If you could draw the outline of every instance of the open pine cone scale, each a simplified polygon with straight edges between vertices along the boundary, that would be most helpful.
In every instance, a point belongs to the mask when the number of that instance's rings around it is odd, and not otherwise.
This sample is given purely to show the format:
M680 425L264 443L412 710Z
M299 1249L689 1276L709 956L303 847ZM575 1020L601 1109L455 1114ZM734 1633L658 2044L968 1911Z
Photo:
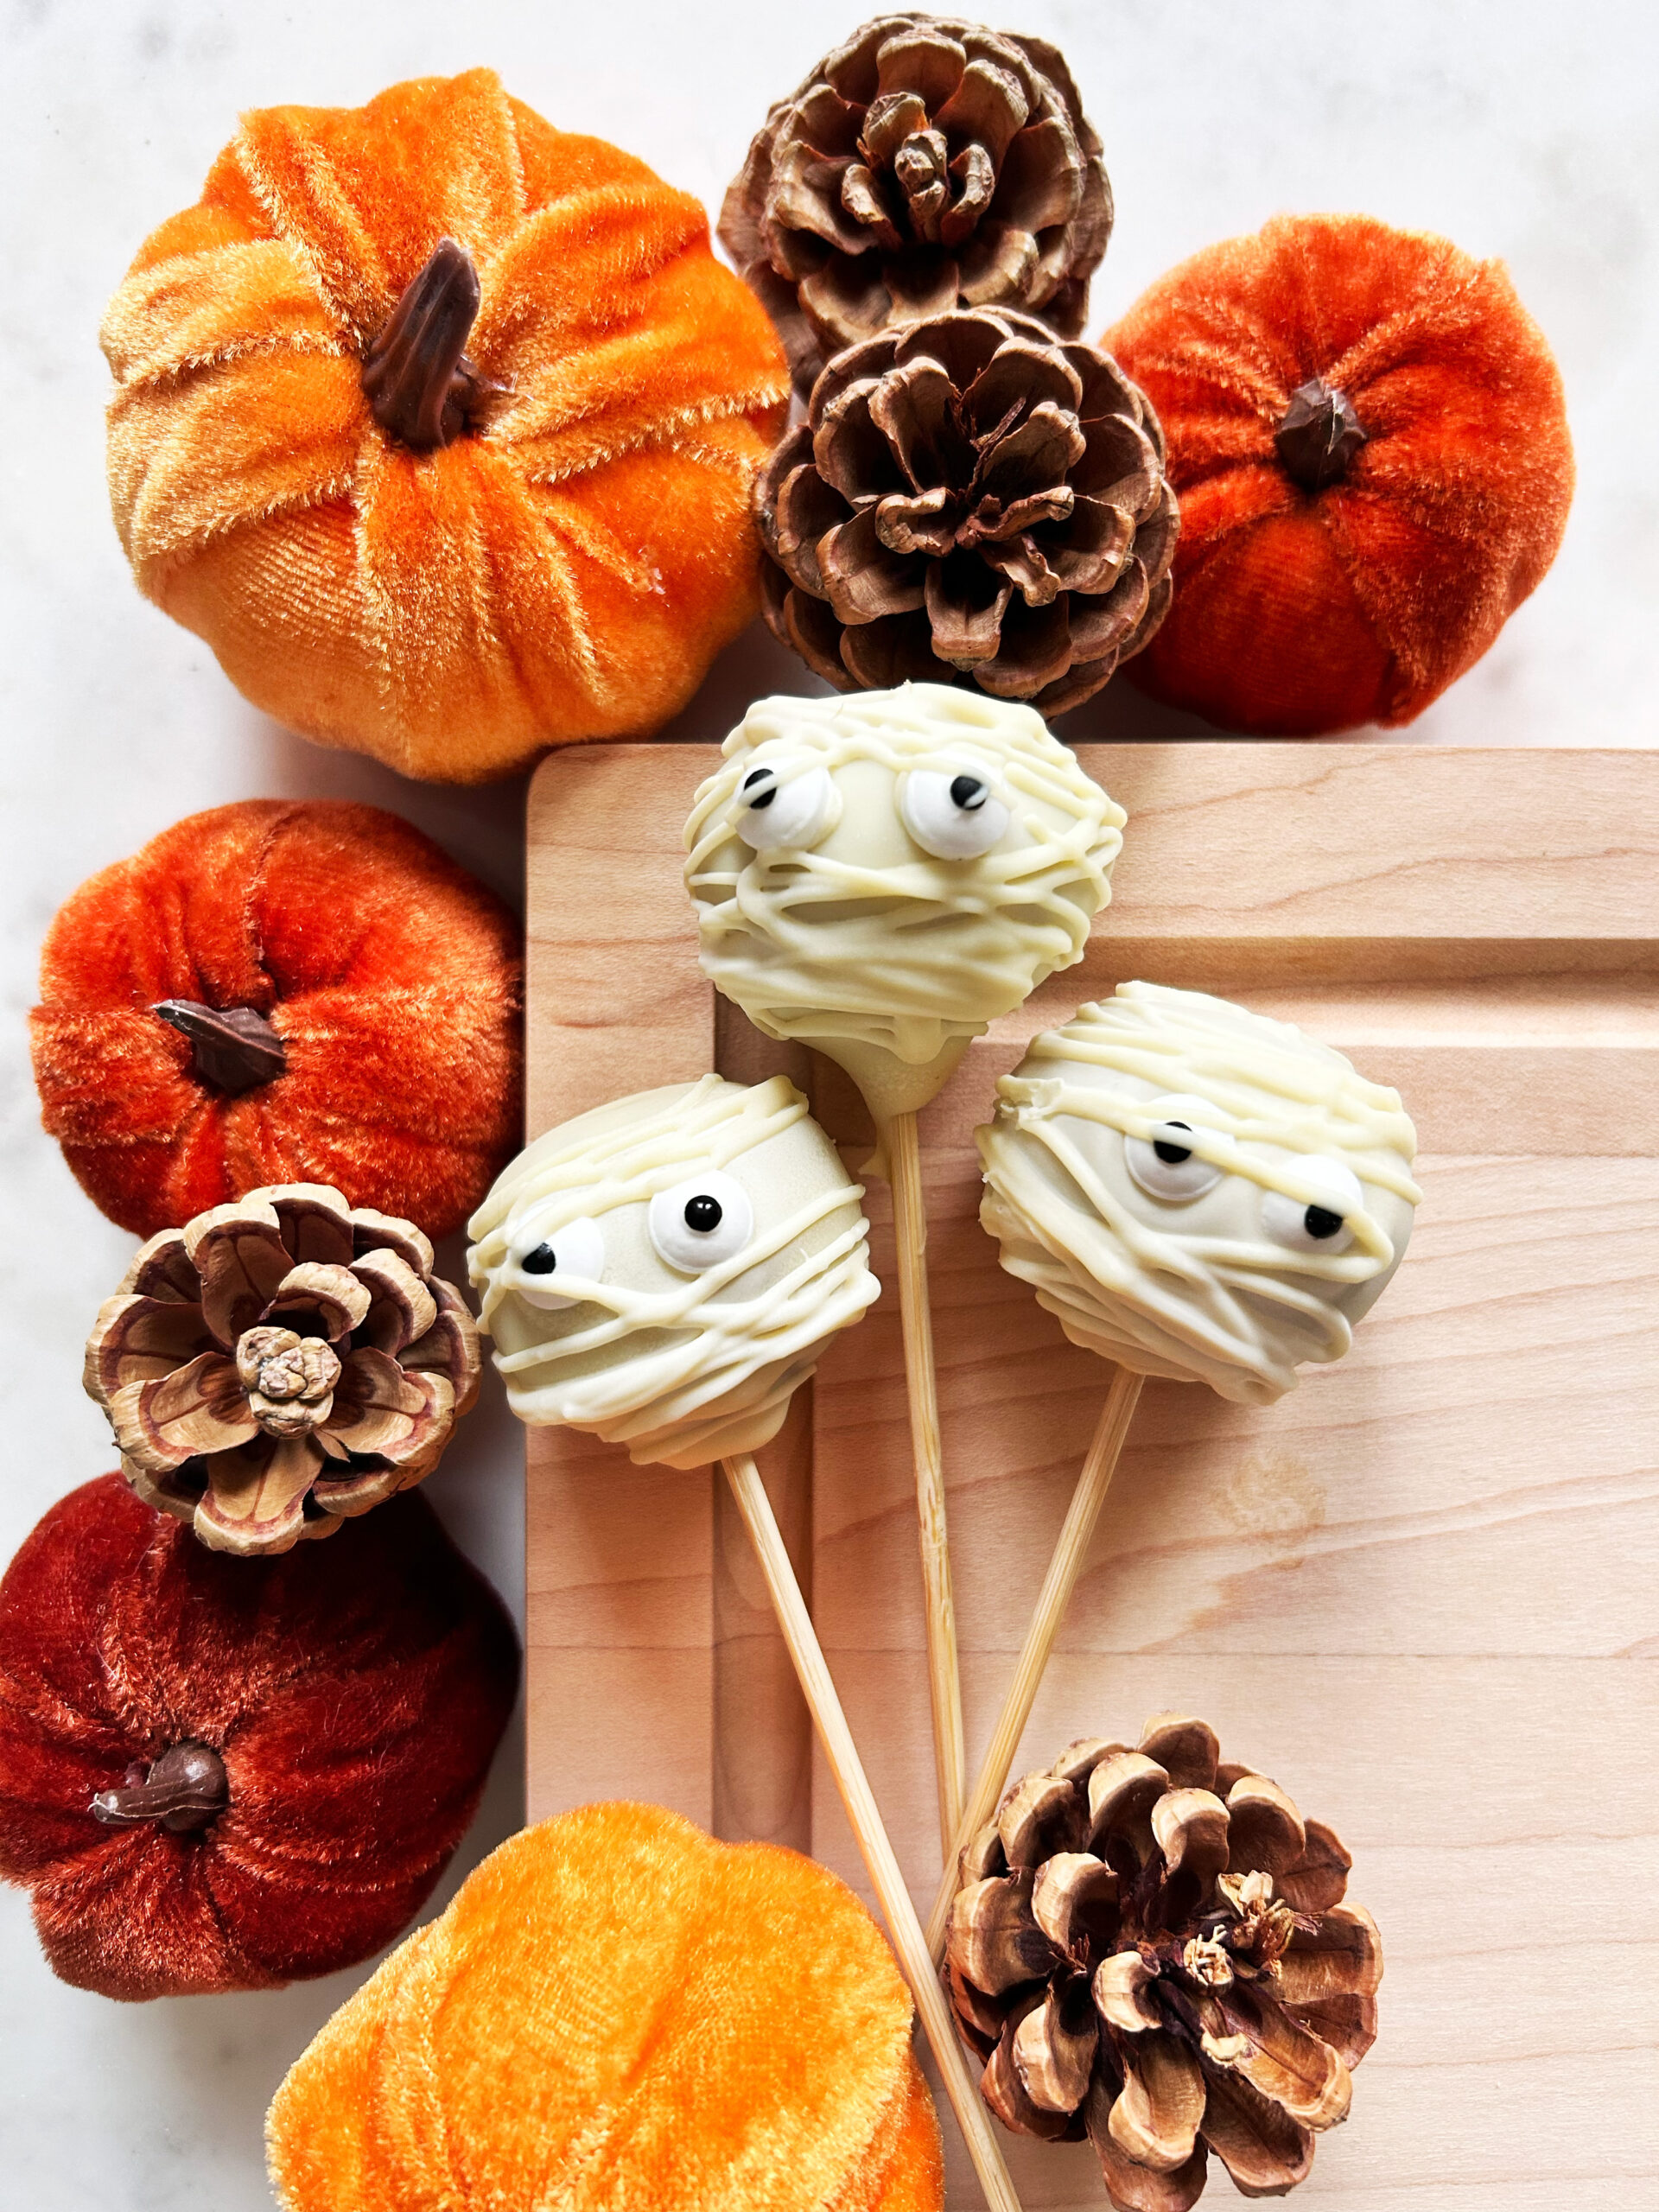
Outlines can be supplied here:
M1168 603L1179 509L1164 476L1161 433L1149 404L1108 358L1084 346L1061 342L1028 316L959 311L879 337L836 358L815 385L807 419L777 448L756 485L755 513L771 562L766 601L770 626L831 683L872 688L956 674L998 697L1028 701L1050 715L1082 702L1151 637Z
M85 1386L107 1413L130 1485L152 1505L185 1519L212 1548L248 1553L283 1550L302 1537L322 1535L429 1473L476 1394L480 1362L475 1325L458 1291L434 1275L431 1244L413 1224L347 1204L327 1186L292 1185L257 1191L152 1238L138 1252L118 1294L102 1306L86 1350Z
M1347 2116L1354 2069L1375 2039L1382 1949L1370 1916L1343 1901L1350 1859L1339 1842L1264 1776L1220 1761L1215 1735L1202 1721L1169 1714L1149 1721L1138 1748L1091 1740L1071 1745L1052 1768L1015 1784L992 1824L964 1849L946 1957L946 1980L962 2034L984 2060L983 2095L1007 2126L1039 2138L1091 2140L1119 2212L1187 2212L1202 2191L1212 2152L1245 2195L1281 2194L1307 2176L1316 2134Z

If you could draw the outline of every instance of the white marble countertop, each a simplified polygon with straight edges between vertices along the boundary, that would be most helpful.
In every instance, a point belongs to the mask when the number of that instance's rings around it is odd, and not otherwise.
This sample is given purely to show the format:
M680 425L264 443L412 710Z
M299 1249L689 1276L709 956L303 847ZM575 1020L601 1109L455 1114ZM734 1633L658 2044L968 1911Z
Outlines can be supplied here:
M357 104L396 78L492 63L515 92L560 124L610 137L715 206L766 108L864 9L715 0L698 10L645 0L531 8L522 0L289 0L283 8L200 0L9 0L3 36L11 92L3 149L6 437L3 465L4 785L3 1115L4 1481L0 1486L0 1560L57 1496L113 1464L103 1421L78 1384L85 1331L132 1248L82 1197L39 1126L23 1033L40 942L53 910L82 879L188 812L244 796L359 796L406 814L511 898L521 881L522 782L454 793L309 747L245 706L202 645L138 598L111 529L103 479L101 308L145 232L192 199L239 110L283 100ZM1024 0L1007 19L1063 46L1104 140L1119 218L1092 306L1096 332L1171 262L1281 210L1362 209L1503 257L1562 360L1578 454L1579 495L1560 559L1484 661L1410 733L1425 743L1623 744L1659 742L1659 428L1651 393L1659 346L1659 19L1638 1L1405 0L1389 9L1222 0ZM280 2074L361 1974L269 1994L118 2006L56 1983L37 1954L23 1896L0 1892L0 2202L37 2212L251 2212L267 2204L262 2116ZM454 1532L514 1602L521 1596L521 1466L516 1432L493 1392L428 1488ZM727 654L678 730L715 738L760 691L816 688L758 631ZM1117 685L1063 726L1070 737L1178 735L1198 729ZM511 1739L449 1885L518 1821L518 1743Z

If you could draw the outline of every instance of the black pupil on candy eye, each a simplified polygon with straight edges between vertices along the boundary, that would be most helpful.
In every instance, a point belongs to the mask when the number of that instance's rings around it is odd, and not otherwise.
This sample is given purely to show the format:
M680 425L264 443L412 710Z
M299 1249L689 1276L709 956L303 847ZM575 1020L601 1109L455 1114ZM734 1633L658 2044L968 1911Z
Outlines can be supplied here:
M779 786L771 770L760 769L753 772L743 779L742 791L747 796L750 810L763 810L774 801ZM756 790L761 785L766 788Z
M1325 1239L1332 1236L1342 1228L1344 1218L1341 1214L1317 1205L1310 1205L1306 1210L1304 1222L1307 1234L1316 1239Z
M1192 1158L1192 1149L1163 1139L1154 1138L1154 1148L1156 1157L1164 1164L1173 1166L1184 1163ZM1179 1121L1171 1121L1162 1126L1171 1128L1186 1128L1190 1126Z
M550 1243L543 1242L525 1255L521 1262L523 1271L533 1274L546 1274L555 1271L557 1264L555 1248Z
M954 804L963 810L974 810L984 804L988 789L982 780L966 774L959 774L952 779L950 788L950 795Z
M687 1226L694 1231L702 1234L709 1233L718 1226L722 1217L723 1211L718 1200L710 1195L698 1194L689 1199L683 1207L683 1217Z

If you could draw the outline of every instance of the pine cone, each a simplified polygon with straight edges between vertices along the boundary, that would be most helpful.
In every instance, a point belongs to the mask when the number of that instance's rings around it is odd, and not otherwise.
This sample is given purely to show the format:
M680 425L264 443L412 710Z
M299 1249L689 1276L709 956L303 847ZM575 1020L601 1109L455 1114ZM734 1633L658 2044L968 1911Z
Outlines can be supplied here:
M888 687L907 680L958 680L1056 715L1084 702L1151 638L1166 610L1179 513L1165 474L1162 435L1151 405L1108 357L1013 312L961 309L903 330L891 330L836 357L814 386L807 420L781 442L755 483L755 515L770 559L762 564L768 626L839 689Z
M117 1295L103 1305L86 1351L85 1388L107 1411L129 1484L151 1505L188 1522L210 1548L246 1554L284 1551L302 1537L318 1537L420 1480L436 1465L456 1421L476 1396L480 1357L475 1325L458 1291L432 1274L432 1245L413 1224L348 1205L338 1192L321 1185L293 1185L263 1188L151 1238L138 1252Z
M1114 213L1099 144L1063 57L1044 41L907 13L873 20L817 65L791 98L775 105L725 199L718 235L777 324L804 397L829 357L887 327L932 316L960 303L1039 310L1046 325L1069 337L1083 330L1090 277L1106 252Z
M1342 1902L1351 1859L1331 1830L1303 1820L1282 1789L1249 1768L1219 1764L1216 1735L1203 1721L1163 1714L1148 1722L1137 1749L1092 1740L1072 1745L1049 1770L1027 1777L1005 1796L997 1821L964 1848L949 1938L946 1977L963 2038L986 2060L982 2091L1003 2123L1023 2134L1093 2142L1111 2202L1122 2212L1186 2212L1202 2192L1212 2150L1245 2196L1281 2195L1310 2171L1314 2134L1347 2116L1353 2068L1375 2040L1381 1944L1370 1915Z

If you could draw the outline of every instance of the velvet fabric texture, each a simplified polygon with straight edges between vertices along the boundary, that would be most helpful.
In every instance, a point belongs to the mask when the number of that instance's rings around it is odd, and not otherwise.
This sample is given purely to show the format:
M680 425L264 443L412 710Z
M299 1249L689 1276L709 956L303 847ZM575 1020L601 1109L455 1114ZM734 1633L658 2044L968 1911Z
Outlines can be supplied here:
M1410 721L1483 654L1549 567L1563 535L1574 476L1560 377L1548 345L1499 262L1478 262L1440 237L1401 232L1364 215L1277 218L1259 232L1202 251L1155 283L1101 342L1151 397L1163 423L1182 513L1173 613L1128 675L1150 694L1246 734L1300 735ZM1280 461L1274 437L1294 391L1316 377L1346 393L1367 435L1344 477L1313 493L1300 489Z
M516 1694L519 1661L514 1630L494 1593L453 1547L424 1501L404 1495L319 1547L250 1562L208 1552L181 1523L157 1516L111 1473L80 1487L54 1506L29 1535L0 1585L0 1874L30 1889L36 1928L53 1971L73 1985L124 1999L274 1986L355 1965L392 1939L423 1903L468 1826ZM91 1800L187 1742L219 1753L229 1791L226 1810L197 1833L100 1824Z
M779 343L753 295L712 257L702 207L603 141L555 130L482 71L399 84L356 111L286 106L251 113L210 172L200 201L153 232L110 305L101 336L117 384L110 416L109 475L115 519L142 590L208 643L247 697L308 737L368 753L414 776L466 783L500 776L563 740L648 732L677 711L758 604L758 560L747 506L748 483L783 424L789 382ZM436 451L418 452L380 428L362 391L363 358L446 234L475 261L482 301L466 342L480 403L467 431Z
M81 886L56 916L47 936L30 1039L44 1121L84 1189L112 1221L146 1237L260 1186L298 1181L334 1185L354 1205L409 1218L435 1239L462 1225L516 1146L519 1133L521 931L505 906L407 823L365 804L244 801L188 818ZM287 1050L283 1071L254 1088L229 1094L196 1071L191 1043L149 1009L169 998L253 1009L268 1019Z
M855 1897L823 1867L776 1846L720 1844L659 1807L592 1805L521 1833L477 1868L442 1918L410 1938L321 2031L280 2087L267 2122L272 2181L285 2212L496 2212L496 2207L580 2203L589 2212L697 2212L716 2205L727 2212L938 2212L943 2200L938 2127L909 2045L910 1999L880 1934Z

